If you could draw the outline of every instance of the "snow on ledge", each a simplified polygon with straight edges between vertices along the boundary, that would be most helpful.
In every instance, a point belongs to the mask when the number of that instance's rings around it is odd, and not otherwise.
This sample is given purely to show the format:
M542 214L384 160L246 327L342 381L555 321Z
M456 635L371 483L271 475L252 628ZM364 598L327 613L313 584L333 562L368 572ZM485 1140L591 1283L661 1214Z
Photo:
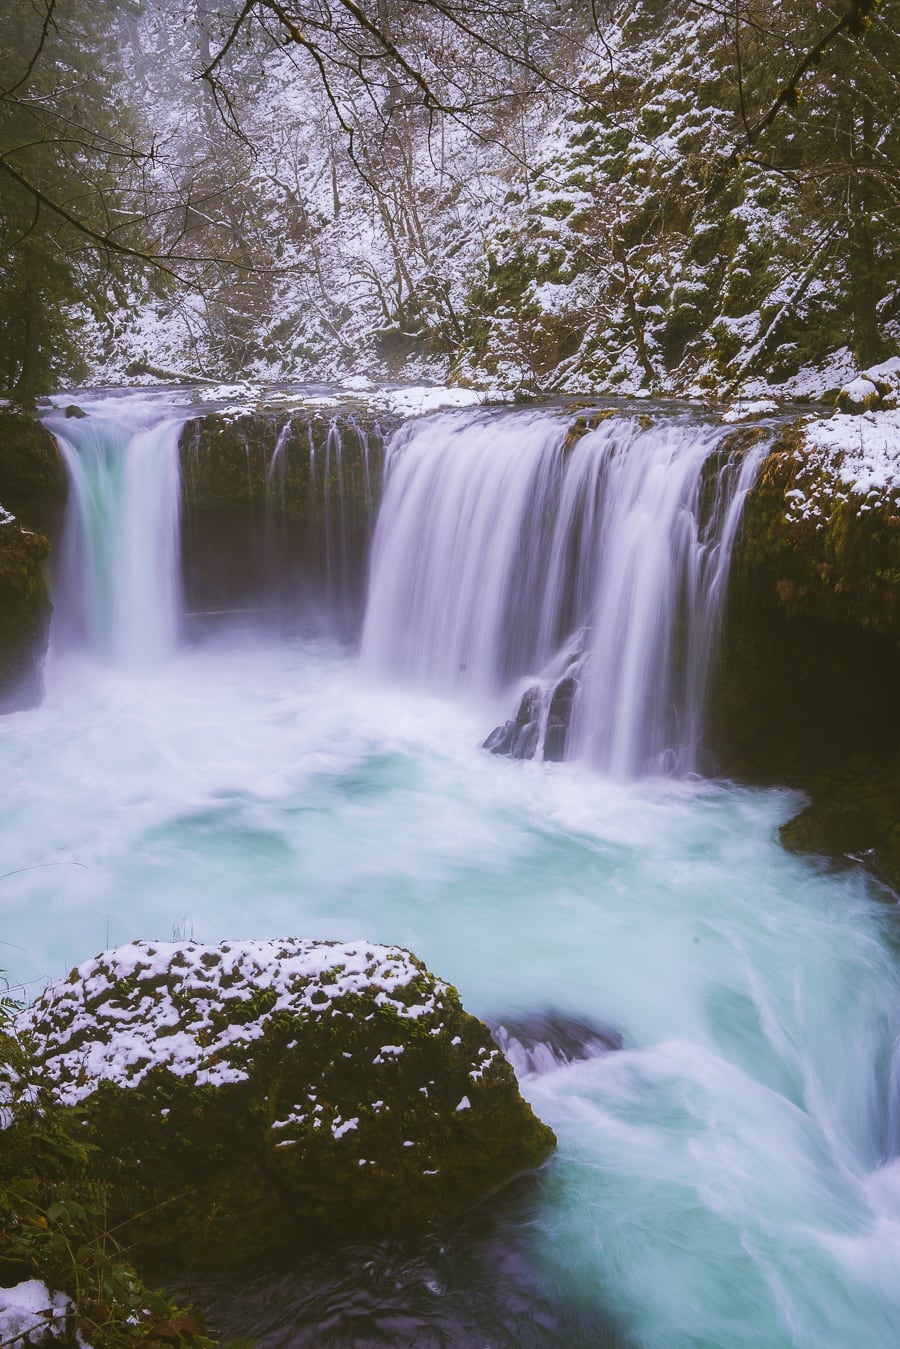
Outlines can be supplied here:
M806 429L806 446L818 463L854 494L863 497L875 496L880 500L900 492L900 408L851 416L837 414L830 419L813 421Z
M411 386L406 388L385 392L374 396L372 401L394 413L407 416L420 415L443 408L462 408L476 405L484 401L484 395L470 388L452 388L444 386Z
M791 522L812 521L821 529L835 502L851 503L858 515L885 506L900 510L900 410L894 409L857 415L837 413L829 419L813 419L805 425L803 441L795 451L800 463L794 487L786 493L787 519Z
M772 398L759 398L746 401L738 400L723 413L722 420L726 423L734 423L778 412L780 405Z

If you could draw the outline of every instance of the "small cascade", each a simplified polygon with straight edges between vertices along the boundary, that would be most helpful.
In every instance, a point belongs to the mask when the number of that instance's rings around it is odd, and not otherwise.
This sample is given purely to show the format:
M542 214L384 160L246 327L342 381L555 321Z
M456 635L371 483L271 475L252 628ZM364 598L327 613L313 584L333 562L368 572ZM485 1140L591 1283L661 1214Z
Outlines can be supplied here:
M718 630L730 558L745 495L752 483L762 450L731 456L718 453L723 430L691 418L606 416L593 427L560 412L448 413L408 425L394 438L386 467L387 483L375 538L362 652L370 666L401 675L420 686L494 694L529 675L517 715L489 739L489 749L522 757L584 757L613 776L630 777L648 771L691 772L697 769L709 661Z
M73 417L54 412L44 419L56 437L68 471L70 487L62 545L62 564L54 583L54 639L65 644L82 645L99 657L126 668L154 667L172 653L177 641L181 603L179 520L180 512L179 438L183 417L171 408L136 399L110 398L87 401L88 415Z

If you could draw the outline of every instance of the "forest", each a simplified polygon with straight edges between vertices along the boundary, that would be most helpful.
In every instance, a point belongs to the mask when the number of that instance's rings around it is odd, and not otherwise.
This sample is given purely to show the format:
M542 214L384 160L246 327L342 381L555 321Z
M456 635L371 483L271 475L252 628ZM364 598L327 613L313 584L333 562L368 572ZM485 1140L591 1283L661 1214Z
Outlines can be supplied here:
M760 385L795 396L820 395L892 351L898 334L898 15L895 0L697 1L676 12L660 1L480 5L472 0L222 4L209 0L35 1L1 6L0 191L0 383L24 397L85 378L119 381L142 366L215 379L326 380L340 374L441 379L527 394L646 391L715 398Z

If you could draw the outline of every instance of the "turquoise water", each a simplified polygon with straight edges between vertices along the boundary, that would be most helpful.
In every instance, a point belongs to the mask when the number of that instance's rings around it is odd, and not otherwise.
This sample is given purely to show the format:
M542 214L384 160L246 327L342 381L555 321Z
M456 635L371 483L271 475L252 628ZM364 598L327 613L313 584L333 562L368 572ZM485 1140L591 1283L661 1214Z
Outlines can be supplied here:
M11 978L29 994L94 952L134 937L361 937L408 946L459 988L467 1008L492 1021L546 1011L595 1020L621 1033L623 1050L522 1079L523 1090L559 1136L559 1151L515 1213L497 1218L500 1246L515 1251L521 1278L472 1250L453 1290L422 1274L416 1296L431 1299L413 1338L332 1338L306 1325L268 1343L631 1344L664 1348L748 1346L893 1347L900 1322L900 1136L891 1098L892 1063L900 1010L895 911L855 870L837 874L783 852L776 828L797 806L793 795L701 781L610 783L581 766L499 761L478 747L506 710L488 702L465 705L371 682L346 651L323 643L280 644L243 634L183 650L147 676L117 671L71 653L51 659L45 705L0 719L0 951ZM461 1297L459 1278L472 1281L466 1326L433 1339L430 1316ZM505 1331L491 1316L516 1284L517 1319Z

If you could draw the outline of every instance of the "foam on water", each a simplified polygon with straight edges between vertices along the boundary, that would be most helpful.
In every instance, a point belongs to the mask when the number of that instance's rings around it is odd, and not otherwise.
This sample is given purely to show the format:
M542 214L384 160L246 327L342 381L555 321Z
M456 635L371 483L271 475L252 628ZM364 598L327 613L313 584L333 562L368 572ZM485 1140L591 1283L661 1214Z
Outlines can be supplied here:
M322 645L256 644L245 636L181 653L153 676L117 671L57 651L44 706L0 720L5 807L0 825L3 961L28 988L109 944L188 931L207 941L236 936L362 937L409 946L459 988L467 1007L494 1022L538 1012L593 1021L622 1033L624 1049L525 1076L522 1086L561 1143L529 1204L527 1222L508 1221L535 1306L578 1307L581 1327L614 1318L623 1343L666 1346L892 1346L899 1312L900 1202L891 1083L900 989L892 941L894 915L854 872L835 874L782 852L774 831L797 803L789 794L662 779L614 785L580 766L501 762L479 750L483 715L435 697L371 686L347 653ZM518 1344L592 1343L563 1322L518 1330ZM485 1328L485 1343L508 1342Z
M706 667L750 461L718 462L718 432L688 424L603 424L567 447L565 418L546 413L449 415L403 431L390 464L360 661L337 645L266 640L246 632L178 650L177 408L99 398L86 421L53 414L73 480L67 568L56 593L79 641L53 641L44 706L0 719L0 958L27 994L98 950L136 938L363 938L412 948L489 1023L532 1028L514 1055L526 1094L559 1135L559 1153L537 1179L418 1252L362 1251L307 1264L297 1282L231 1307L228 1325L267 1344L606 1346L889 1349L900 1317L900 1065L895 913L857 872L833 873L781 850L776 828L798 805L792 794L696 780L620 780L662 760L689 769L696 755ZM478 747L503 713L509 681L548 660L577 629L585 634L584 693L573 730L582 761L557 765L496 759ZM338 576L346 514L341 496L328 574ZM340 473L341 440L330 437L320 467ZM280 446L274 445L269 486L277 496Z

